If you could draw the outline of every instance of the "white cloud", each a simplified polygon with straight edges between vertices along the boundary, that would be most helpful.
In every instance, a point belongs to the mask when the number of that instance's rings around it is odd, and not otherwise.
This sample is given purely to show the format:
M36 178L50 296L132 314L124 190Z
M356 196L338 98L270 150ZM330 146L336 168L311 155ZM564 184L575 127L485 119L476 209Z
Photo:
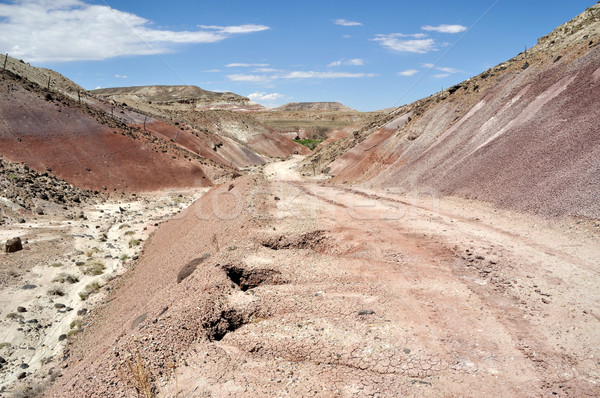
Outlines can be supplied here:
M282 72L281 71L281 70L273 68L257 68L253 70L253 72L266 73Z
M172 52L176 43L212 43L222 41L234 35L263 31L270 28L263 25L215 26L205 26L196 31L176 31L153 29L151 21L130 13L117 10L104 5L89 4L81 0L18 0L12 3L0 5L0 48L4 48L12 56L34 62L57 62L83 60L98 60L127 55L145 55Z
M446 74L450 74L465 73L465 72L459 69L448 67L438 67L433 64L429 63L424 63L422 67L430 69L435 69L445 73ZM446 76L441 76L444 77Z
M208 69L210 70L205 70L202 72L209 73L217 73L222 71L219 69Z
M372 77L376 74L358 73L334 72L301 71L294 71L286 74L280 77L287 79L296 79L315 78L319 79L342 78L353 78Z
M400 38L410 38L419 39L426 38L428 35L424 33L405 34L403 33L394 33L386 35L382 34L377 34L376 37Z
M327 65L327 67L332 67L344 65L351 66L360 66L364 65L364 60L359 58L355 58L357 59L347 59L349 60L342 59L335 61L334 61Z
M379 42L381 46L400 52L425 53L436 50L435 45L435 41L432 39L420 39L404 40L400 38L407 36L401 34L396 33L388 35L378 34L373 40Z
M333 22L337 25L346 26L362 26L363 24L359 22L346 20L347 19L337 19Z
M272 93L256 92L249 95L248 96L249 99L256 102L264 102L271 103L273 102L284 98L284 95L279 93Z
M113 76L116 78L127 79L128 77L129 76L116 74Z
M231 63L224 66L227 67L264 67L269 66L269 64L261 63Z
M230 78L228 79L232 81L245 82L264 82L272 80L269 76L265 75L242 74L232 74L225 77Z
M432 76L435 78L444 78L450 76L450 74L446 73L441 73L443 74L438 74Z
M427 25L422 27L421 29L427 31L435 31L441 33L448 33L453 34L462 32L468 29L467 28L467 27L460 25L453 25L441 24L443 25L435 26Z
M257 32L267 30L271 28L263 25L249 24L244 24L246 25L230 26L201 25L198 26L199 28L209 30L214 30L223 34L244 34Z
M459 70L454 68L446 67L437 67L436 69L440 70L440 71L452 74L458 73L462 72Z
M403 76L412 76L418 73L418 70L414 69L409 69L404 71L398 72L398 75Z
M325 79L348 78L360 78L377 76L375 74L365 73L332 72L306 71L290 71L288 72L268 75L246 74L233 74L225 76L231 81L246 82L266 82L283 79Z

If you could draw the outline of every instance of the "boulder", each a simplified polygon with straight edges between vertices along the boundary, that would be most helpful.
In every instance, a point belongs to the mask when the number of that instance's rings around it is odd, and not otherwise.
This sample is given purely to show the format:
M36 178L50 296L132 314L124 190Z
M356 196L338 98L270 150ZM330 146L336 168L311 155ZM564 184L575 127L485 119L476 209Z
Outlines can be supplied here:
M10 239L6 241L5 246L5 252L10 253L19 251L23 249L22 243L20 237L15 237L17 238Z

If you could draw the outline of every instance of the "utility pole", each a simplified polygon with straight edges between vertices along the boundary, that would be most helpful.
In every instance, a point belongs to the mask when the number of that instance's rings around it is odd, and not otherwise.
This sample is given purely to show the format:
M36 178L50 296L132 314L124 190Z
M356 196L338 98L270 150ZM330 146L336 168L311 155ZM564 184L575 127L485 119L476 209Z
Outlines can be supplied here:
M81 104L81 101L80 90L78 90L78 103Z
M6 53L4 63L3 70L6 70L6 66L8 57L8 53Z
M51 79L49 75L48 79L48 83L47 88L49 92L50 88Z

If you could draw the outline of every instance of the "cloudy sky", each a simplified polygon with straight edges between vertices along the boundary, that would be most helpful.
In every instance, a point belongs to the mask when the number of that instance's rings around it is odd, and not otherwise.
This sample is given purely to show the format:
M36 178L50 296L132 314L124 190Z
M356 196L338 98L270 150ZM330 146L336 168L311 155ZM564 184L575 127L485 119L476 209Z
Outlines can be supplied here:
M478 74L534 45L537 39L597 2L590 0L518 0L393 1L335 0L306 1L226 0L139 1L45 0L0 1L0 51L36 65L54 69L86 88L164 84L190 84L214 91L230 91L246 96L266 106L274 106L293 101L338 101L363 112L408 103Z

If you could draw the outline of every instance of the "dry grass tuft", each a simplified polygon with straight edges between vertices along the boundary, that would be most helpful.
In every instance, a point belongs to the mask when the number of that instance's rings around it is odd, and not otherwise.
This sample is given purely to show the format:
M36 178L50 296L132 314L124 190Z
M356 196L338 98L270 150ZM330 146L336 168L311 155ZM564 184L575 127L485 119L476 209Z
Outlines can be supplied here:
M52 282L65 283L73 284L79 282L79 278L76 276L71 274L65 273L61 273L53 279Z
M79 293L81 300L86 300L90 296L95 293L99 290L101 286L98 282L93 282L87 285L86 285L83 291Z
M125 366L119 364L119 373L122 380L129 388L133 389L138 398L151 398L155 396L155 389L152 380L152 376L143 360L141 354L137 351L134 362L128 359L125 360Z
M84 275L92 275L96 276L102 274L106 268L103 262L99 260L95 260L91 262L90 262L84 266L83 271Z
M84 252L87 257L90 258L95 254L100 252L100 251L97 247L93 247L93 248L88 249Z

